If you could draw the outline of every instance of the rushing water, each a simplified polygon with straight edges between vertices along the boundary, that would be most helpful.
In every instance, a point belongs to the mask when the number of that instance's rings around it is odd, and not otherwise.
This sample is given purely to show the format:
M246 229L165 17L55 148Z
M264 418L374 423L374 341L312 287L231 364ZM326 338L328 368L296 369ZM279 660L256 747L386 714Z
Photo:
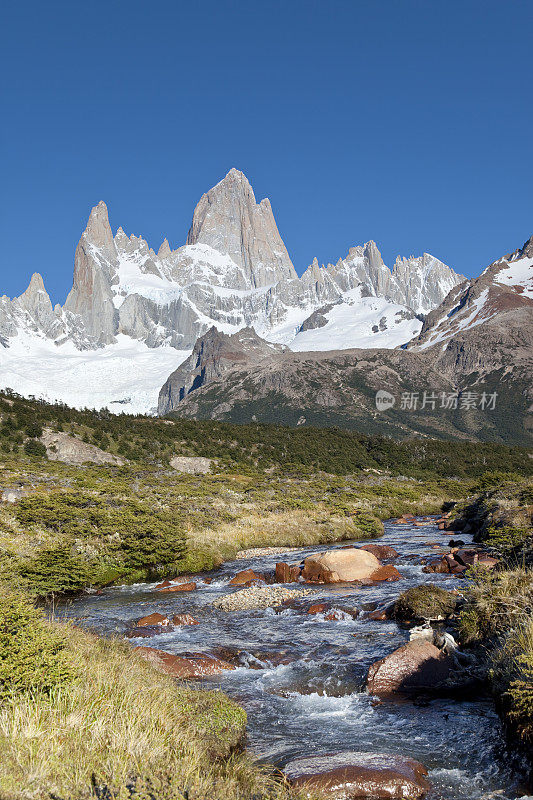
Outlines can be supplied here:
M406 755L416 758L428 767L433 788L427 800L515 800L530 797L521 782L521 763L505 746L499 721L490 699L480 696L465 700L437 699L422 703L388 701L379 703L364 691L363 684L369 665L409 640L409 633L392 622L370 621L363 610L356 620L347 614L342 620L326 621L323 614L311 615L289 609L277 614L271 609L228 613L211 608L213 599L236 589L227 584L239 569L271 570L280 559L296 564L312 552L333 548L315 546L286 553L230 562L210 575L212 582L206 585L200 578L196 592L163 594L153 593L154 583L114 588L75 601L65 613L102 634L125 634L133 621L154 611L171 614L188 611L202 624L178 629L131 643L154 646L172 653L211 651L220 646L241 650L242 667L205 681L211 687L220 687L248 711L249 749L259 757L280 766L296 756L326 753L341 749ZM379 543L392 545L401 555L394 563L402 575L402 581L355 588L320 587L316 597L339 609L381 607L393 601L401 591L425 581L460 589L462 580L422 573L422 558L440 552L434 545L439 542L447 553L448 533L439 531L434 524L422 527L387 524ZM271 659L282 652L286 663L273 667Z

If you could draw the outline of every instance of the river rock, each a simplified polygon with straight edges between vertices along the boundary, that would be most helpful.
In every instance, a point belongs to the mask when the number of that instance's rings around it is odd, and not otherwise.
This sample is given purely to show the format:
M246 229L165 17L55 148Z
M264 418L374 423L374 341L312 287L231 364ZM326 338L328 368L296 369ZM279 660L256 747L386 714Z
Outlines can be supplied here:
M136 627L153 626L161 626L165 627L170 625L170 620L166 616L156 612L137 620Z
M379 560L385 560L390 559L397 558L399 554L394 548L388 545L376 544L370 543L363 546L359 549L367 551L371 553L376 556Z
M375 800L417 800L425 795L430 787L426 768L419 762L404 756L374 753L342 752L294 759L285 766L284 773L294 787L304 787L311 792L319 792L334 800L362 800L366 798L375 798Z
M239 572L229 581L229 586L239 586L248 584L252 581L264 581L264 576L257 574L251 569L247 569Z
M232 594L217 598L213 603L214 607L224 611L233 611L266 608L280 605L284 601L290 599L303 597L313 593L313 590L305 589L290 589L280 586L253 586L241 590Z
M402 577L398 570L392 565L382 565L373 573L368 581L364 581L365 583L369 583L389 581L397 581Z
M375 555L359 548L343 548L335 550L313 554L305 559L302 576L305 580L310 582L333 583L361 581L371 579L373 575L381 565Z
M147 660L159 670L175 677L183 679L194 679L218 674L226 670L236 669L233 665L212 655L204 653L191 653L180 655L174 655L155 648L141 646L134 649L138 654Z
M161 593L183 592L187 592L196 590L197 586L195 582L186 582L188 583L173 584L167 587L157 590Z
M278 562L275 566L275 582L285 584L298 582L301 571L299 565L291 566L284 562Z
M173 625L178 626L186 626L199 625L198 621L188 613L181 613L173 616L172 621Z
M438 691L451 676L455 661L429 642L416 640L401 647L382 659L374 663L369 670L366 683L369 693L383 697L399 694L410 694L431 691Z

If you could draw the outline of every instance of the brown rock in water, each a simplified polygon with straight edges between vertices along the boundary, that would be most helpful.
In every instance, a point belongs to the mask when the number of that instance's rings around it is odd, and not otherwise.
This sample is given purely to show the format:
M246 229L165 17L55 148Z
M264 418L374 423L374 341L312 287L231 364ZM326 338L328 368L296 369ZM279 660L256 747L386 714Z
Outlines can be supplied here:
M359 549L367 551L371 553L381 560L385 560L395 558L399 555L397 551L392 547L388 545L382 545L370 543L363 546Z
M191 653L180 655L174 655L155 648L141 646L134 649L138 654L147 660L155 667L165 673L181 679L194 679L218 674L222 671L236 669L233 665L212 655L203 653Z
M189 583L173 584L168 587L163 588L158 591L161 593L184 592L194 591L197 587L196 583L192 582L187 582Z
M173 616L172 623L176 626L182 626L199 625L198 621L188 613L181 613Z
M377 800L418 800L426 794L430 787L427 777L428 771L419 761L403 756L373 753L343 752L294 759L285 766L284 773L294 788L304 788L313 793L318 792L333 800L363 800L368 797Z
M299 566L291 566L284 562L278 562L275 567L275 582L280 583L289 583L298 582L301 570Z
M454 665L453 659L447 656L430 642L414 640L401 647L382 659L374 663L369 670L366 683L369 693L384 697L399 694L410 694L428 691L438 691L450 676Z
M247 569L237 573L229 582L229 586L242 586L247 584L252 581L263 581L265 576L257 574L251 569Z
M151 626L167 626L170 624L170 620L166 616L156 612L137 620L136 627Z
M317 603L310 606L307 612L308 614L313 615L326 612L330 610L330 605L325 602Z
M341 549L318 553L312 555L305 559L302 576L306 581L328 583L350 582L367 580L371 578L381 565L378 559L370 552L357 548Z
M172 582L167 579L162 582L154 587L156 591L164 588L166 588L172 585Z
M474 550L458 549L454 554L455 560L460 564L466 567L476 565L491 569L499 562L499 559L492 557L487 553Z
M372 574L370 580L379 582L384 581L397 581L402 577L398 570L394 566L390 565L382 565Z

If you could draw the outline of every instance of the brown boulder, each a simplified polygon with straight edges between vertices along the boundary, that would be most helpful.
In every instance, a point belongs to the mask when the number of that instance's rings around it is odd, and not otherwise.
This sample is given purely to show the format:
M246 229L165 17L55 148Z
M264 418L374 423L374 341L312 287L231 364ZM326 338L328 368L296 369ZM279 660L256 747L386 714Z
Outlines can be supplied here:
M167 579L162 582L154 587L156 591L171 586L172 584L170 580Z
M361 550L365 550L375 555L377 559L383 560L395 558L399 555L397 551L392 547L388 545L382 545L370 543L365 545L360 548Z
M317 603L310 606L307 613L311 615L320 614L318 613L323 613L330 610L330 605L325 602Z
M302 577L308 582L335 583L369 580L381 565L378 559L370 552L357 548L347 548L318 553L312 555L305 559Z
M181 613L173 616L172 623L177 626L182 626L199 625L199 622L195 619L188 613Z
M252 581L263 581L265 576L256 574L252 569L247 569L239 572L229 581L229 585L234 586L242 586L247 584Z
M191 582L189 583L174 584L170 586L159 590L160 593L183 592L194 591L197 587L196 583Z
M137 620L136 627L153 626L167 626L170 624L170 620L166 616L156 612Z
M227 662L212 655L203 653L194 653L179 655L175 655L153 648L140 646L135 649L138 654L147 660L155 667L165 673L181 679L194 679L218 674L225 670L236 668Z
M455 560L465 567L476 565L491 569L499 562L499 559L492 557L487 553L470 550L462 549L456 551L454 554Z
M382 659L374 663L369 670L366 683L369 693L384 697L390 696L398 693L407 694L439 690L451 675L454 664L453 660L428 641L414 640L401 647Z
M381 565L371 576L371 581L381 582L384 581L397 581L402 577L398 570L394 566L390 565Z
M278 562L275 567L275 582L284 584L298 582L301 570L299 566L291 566L284 562Z
M376 800L417 800L425 795L430 787L427 777L428 772L422 764L408 757L375 753L343 752L294 759L285 766L284 773L294 787L301 788L313 793L322 793L332 800L361 800L372 797Z

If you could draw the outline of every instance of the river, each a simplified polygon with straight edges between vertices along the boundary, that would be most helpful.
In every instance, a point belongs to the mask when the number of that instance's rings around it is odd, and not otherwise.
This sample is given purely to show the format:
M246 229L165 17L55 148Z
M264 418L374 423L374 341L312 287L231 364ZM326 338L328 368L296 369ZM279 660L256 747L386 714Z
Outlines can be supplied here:
M506 746L498 717L490 697L478 696L467 699L437 699L420 702L378 701L364 691L364 681L369 665L409 640L409 630L391 621L368 620L368 610L391 603L404 589L426 582L460 590L465 581L444 575L422 573L423 558L440 552L434 545L438 542L445 553L450 535L431 523L424 526L387 524L378 543L391 545L401 555L393 562L403 577L400 581L353 588L319 587L316 598L340 610L359 609L357 619L346 613L336 620L326 620L324 614L310 615L294 609L224 612L212 608L213 599L236 590L227 583L240 570L250 568L258 572L272 570L277 561L299 562L308 554L341 545L294 549L289 553L236 560L209 574L210 584L200 579L195 592L163 594L154 593L154 583L115 587L76 600L65 609L65 614L103 635L124 635L134 620L156 611L169 615L187 611L199 621L200 625L181 627L148 639L131 640L133 645L148 645L174 653L212 651L220 646L239 651L243 666L203 682L211 688L218 687L237 700L248 712L248 747L258 758L282 766L294 757L350 750L408 755L428 767L432 788L427 800L512 800L529 797L522 782L524 765Z

